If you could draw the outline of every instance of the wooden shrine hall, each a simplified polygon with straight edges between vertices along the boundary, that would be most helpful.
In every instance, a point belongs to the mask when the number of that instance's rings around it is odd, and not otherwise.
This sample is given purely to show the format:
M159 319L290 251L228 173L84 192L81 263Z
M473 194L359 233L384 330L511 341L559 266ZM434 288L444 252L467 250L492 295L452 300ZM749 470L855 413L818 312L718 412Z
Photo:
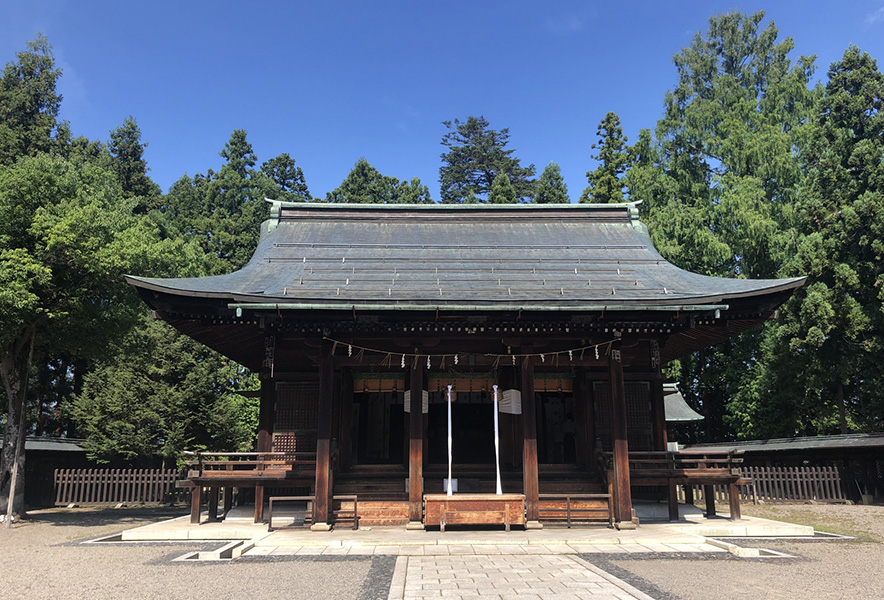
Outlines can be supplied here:
M495 523L538 527L549 521L611 520L617 527L634 527L633 496L668 494L672 516L675 486L692 482L735 484L733 455L668 454L661 365L755 327L767 320L805 279L757 280L715 278L686 272L665 261L652 245L635 204L590 205L362 205L273 203L255 254L243 269L223 276L178 279L126 278L160 319L261 375L260 410L256 453L199 454L188 476L195 492L192 518L198 522L203 489L208 490L210 517L216 516L219 488L254 489L256 521L263 518L265 500L310 500L312 528L322 530L344 520L420 528L444 524Z

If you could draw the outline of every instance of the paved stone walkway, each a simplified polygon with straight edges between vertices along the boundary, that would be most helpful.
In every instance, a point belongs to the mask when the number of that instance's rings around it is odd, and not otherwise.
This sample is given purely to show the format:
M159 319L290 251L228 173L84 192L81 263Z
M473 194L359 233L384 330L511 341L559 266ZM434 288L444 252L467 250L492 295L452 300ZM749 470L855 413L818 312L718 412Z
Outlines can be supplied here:
M441 598L488 600L562 600L566 599L654 600L649 596L574 555L563 554L479 555L468 554L457 556L398 556L388 599L395 600Z

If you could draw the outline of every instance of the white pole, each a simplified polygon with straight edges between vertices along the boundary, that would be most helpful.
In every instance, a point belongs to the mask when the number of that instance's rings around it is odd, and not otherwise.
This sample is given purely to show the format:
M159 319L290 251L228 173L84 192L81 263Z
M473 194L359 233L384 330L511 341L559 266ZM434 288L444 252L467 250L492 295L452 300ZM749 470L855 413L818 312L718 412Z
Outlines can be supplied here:
M494 407L494 430L496 473L496 494L501 496L502 492L499 457L499 428L498 405L498 385L493 385Z
M452 448L453 450L452 438L452 385L448 385L447 402L448 434L448 468L447 491L448 496L453 496L452 483Z

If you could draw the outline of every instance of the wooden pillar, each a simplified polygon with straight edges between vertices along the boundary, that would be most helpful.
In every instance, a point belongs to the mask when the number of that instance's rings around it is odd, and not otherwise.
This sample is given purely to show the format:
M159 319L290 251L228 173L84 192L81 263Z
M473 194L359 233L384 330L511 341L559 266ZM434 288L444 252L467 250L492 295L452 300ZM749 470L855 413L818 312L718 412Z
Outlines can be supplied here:
M313 524L310 530L321 531L328 531L330 527L329 520L331 491L330 486L331 453L330 442L332 427L332 415L334 400L334 360L332 354L333 344L327 340L322 343L320 348L319 371L319 389L315 487L315 496L313 506Z
M409 448L409 518L408 529L423 529L422 513L423 491L423 412L424 366L420 356L415 356L410 372L410 379Z
M341 377L341 403L340 426L338 436L340 452L340 463L342 467L348 467L352 465L352 452L353 442L352 438L353 420L353 405L354 385L352 371L346 370Z
M595 416L590 382L587 371L583 368L578 368L575 373L573 383L575 407L575 420L577 455L578 464L586 467L593 472L597 471L595 456Z
M208 521L218 521L218 505L220 488L216 485L209 488L208 503Z
M539 485L537 439L537 417L534 387L534 365L529 357L524 357L521 366L522 407L523 427L523 488L526 499L526 515L527 519L526 528L540 528L539 517Z
M614 503L614 518L618 528L633 528L628 450L626 412L626 403L621 346L619 339L611 345L609 365L609 372L612 400L612 426L613 448L614 476L613 486L615 494Z
M196 484L191 490L191 505L190 524L200 524L200 512L203 488L200 484Z
M666 451L668 440L665 417L665 407L662 376L658 368L657 377L651 383L652 419L654 431L654 450L659 451Z
M259 412L258 433L256 447L257 452L272 452L272 435L275 416L276 388L275 380L271 378L269 370L265 370L260 377L260 391ZM256 484L254 496L254 523L263 521L264 488L263 484Z

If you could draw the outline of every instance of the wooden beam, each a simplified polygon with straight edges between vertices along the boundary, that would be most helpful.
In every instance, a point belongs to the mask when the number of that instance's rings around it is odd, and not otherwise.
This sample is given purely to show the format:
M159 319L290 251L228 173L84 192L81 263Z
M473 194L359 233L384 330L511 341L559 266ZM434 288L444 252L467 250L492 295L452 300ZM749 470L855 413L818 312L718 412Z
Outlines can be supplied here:
M409 519L411 528L417 528L422 527L423 476L423 418L424 362L420 356L415 356L410 371L409 455Z
M633 526L628 451L626 413L626 402L621 349L619 341L612 343L609 362L609 370L612 398L612 426L614 477L613 486L615 494L614 511L615 522L622 528L629 528Z
M523 488L526 499L526 513L528 523L539 525L539 479L537 441L537 413L534 388L534 366L530 357L523 357L521 367L522 406L523 428Z
M315 499L313 505L313 524L311 529L318 530L329 530L331 453L330 442L332 426L332 415L334 400L334 359L332 355L332 343L327 341L320 348L319 385L316 470L315 481Z

